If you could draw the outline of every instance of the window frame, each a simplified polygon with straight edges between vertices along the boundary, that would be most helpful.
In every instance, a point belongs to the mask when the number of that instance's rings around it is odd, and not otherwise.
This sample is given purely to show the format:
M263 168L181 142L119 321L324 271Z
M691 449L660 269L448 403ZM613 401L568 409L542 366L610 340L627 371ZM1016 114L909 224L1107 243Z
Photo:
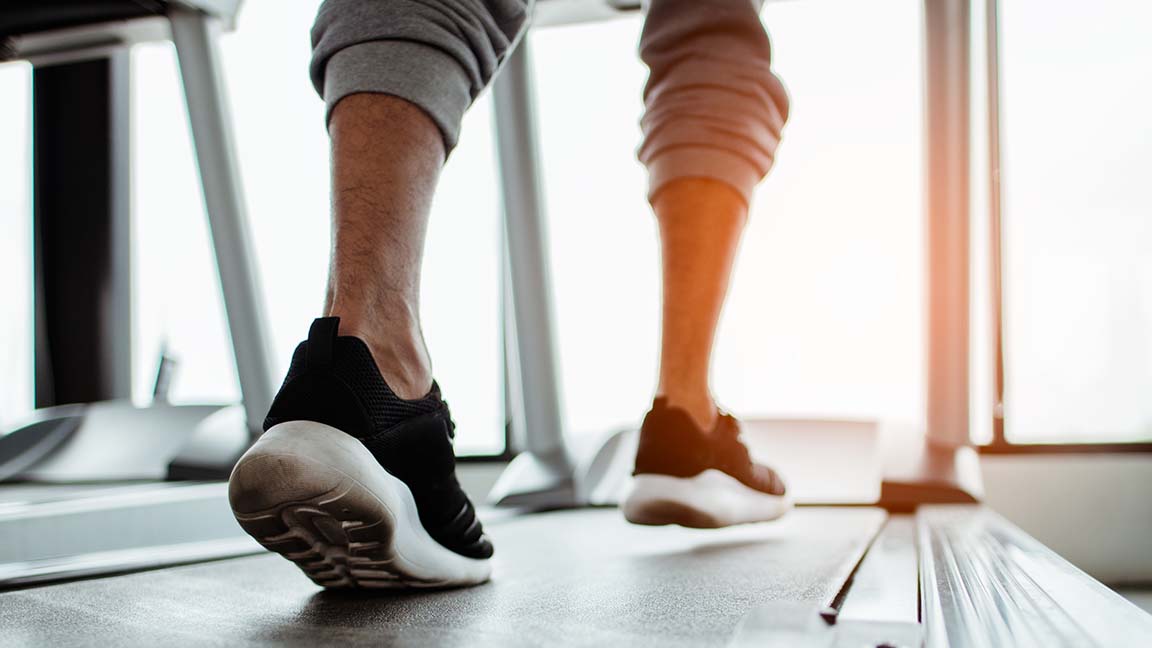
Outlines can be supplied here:
M993 323L991 344L993 352L992 383L994 389L991 438L988 442L972 444L981 455L1116 454L1152 453L1152 438L1140 441L1069 442L1045 441L1034 443L1011 441L1006 434L1005 397L1006 372L1003 273L1004 238L1002 225L1003 211L1002 189L1003 173L1001 154L1001 89L1002 70L1000 54L1000 27L999 0L986 0L984 18L988 137L987 145L989 182L988 209L988 250L990 262L990 304Z

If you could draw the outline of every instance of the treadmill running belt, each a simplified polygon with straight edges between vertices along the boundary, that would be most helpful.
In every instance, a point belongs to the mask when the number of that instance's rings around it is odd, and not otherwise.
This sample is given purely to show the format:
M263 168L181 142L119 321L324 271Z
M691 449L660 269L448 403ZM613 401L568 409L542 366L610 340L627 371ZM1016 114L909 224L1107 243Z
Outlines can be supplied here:
M828 603L836 594L886 517L883 511L864 508L800 508L777 522L719 530L629 526L614 509L576 510L486 520L497 549L493 582L476 588L412 594L323 592L279 556L260 556L0 593L0 622L7 639L39 646L81 642L94 645L323 645L597 646L618 645L699 646L726 644L750 607L773 601Z

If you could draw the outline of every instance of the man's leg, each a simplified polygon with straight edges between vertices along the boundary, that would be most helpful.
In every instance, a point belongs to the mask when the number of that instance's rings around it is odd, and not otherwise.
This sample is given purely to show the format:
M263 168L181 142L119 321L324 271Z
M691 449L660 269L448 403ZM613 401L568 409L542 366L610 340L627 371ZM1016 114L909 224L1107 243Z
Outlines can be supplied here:
M326 315L340 317L340 334L359 337L368 344L386 382L401 399L416 399L428 393L432 380L430 361L422 337L419 319L420 270L430 204L446 154L440 132L424 111L403 99L381 94L353 94L342 101L334 108L330 125L332 160L332 213L333 247L329 276Z
M702 429L711 429L718 414L709 387L709 371L715 332L728 287L730 274L747 214L747 206L739 193L724 183L707 178L683 178L668 183L652 201L658 220L662 253L663 286L661 356L657 394L665 397L670 405L684 409Z
M531 0L326 0L319 12L313 32L312 80L327 103L332 147L332 256L325 310L294 353L288 374L264 423L266 432L240 460L230 479L229 498L240 525L267 547L296 562L316 583L329 587L389 587L471 585L488 579L492 547L456 477L452 443L454 423L432 374L419 323L419 273L430 204L442 164L456 142L463 113L490 80L524 28Z
M771 69L770 43L759 19L758 7L748 0L652 0L641 40L641 56L651 70L645 92L644 141L638 154L650 171L650 198L660 226L663 257L663 328L659 393L686 410L701 427L710 428L716 413L707 384L712 344L729 277L754 187L770 169L788 109L787 95Z
M782 482L771 469L753 463L739 437L738 421L717 411L709 387L709 370L715 332L754 187L770 169L789 105L783 87L771 70L771 49L758 15L759 3L743 0L652 0L641 39L641 56L651 69L645 92L644 141L638 154L650 173L649 197L660 226L663 270L663 310L661 361L657 397L642 426L633 487L623 504L625 516L635 523L711 527L773 519L791 507Z
M441 165L457 140L463 111L489 82L525 25L531 0L329 0L321 7L313 32L314 55L311 69L312 81L329 106L332 165L333 246L324 314L341 318L340 333L360 337L368 344L389 386L404 399L426 395L432 382L430 360L422 337L419 320L419 278L427 220Z

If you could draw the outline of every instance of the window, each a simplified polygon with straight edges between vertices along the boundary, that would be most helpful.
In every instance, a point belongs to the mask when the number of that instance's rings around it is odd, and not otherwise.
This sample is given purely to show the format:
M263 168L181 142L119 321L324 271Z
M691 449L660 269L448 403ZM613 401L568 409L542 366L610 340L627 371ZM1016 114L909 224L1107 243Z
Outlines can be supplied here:
M31 170L30 110L31 68L25 63L0 64L0 102L0 278L0 371L4 387L0 392L0 431L29 413L33 403L32 380L32 280Z
M1152 41L1146 37L1152 5L1121 0L1078 4L1025 0L1001 3L1003 195L1006 390L1005 423L1007 441L1025 443L1152 441L1152 230L1152 135L1147 116L1152 113L1152 88L1143 81L1152 62Z

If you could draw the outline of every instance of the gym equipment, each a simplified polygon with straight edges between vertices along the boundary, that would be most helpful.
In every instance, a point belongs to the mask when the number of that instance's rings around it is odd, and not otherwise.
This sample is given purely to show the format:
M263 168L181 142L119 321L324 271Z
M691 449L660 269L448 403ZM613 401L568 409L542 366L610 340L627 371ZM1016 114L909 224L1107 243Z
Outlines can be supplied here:
M272 397L272 381L264 322L215 40L221 25L233 26L239 0L134 1L17 0L0 7L0 60L25 60L33 64L34 110L35 349L37 410L31 423L0 438L0 480L14 478L60 481L226 477L233 463L255 437ZM175 42L244 404L213 415L224 406L173 406L160 401L143 408L131 404L130 330L128 102L129 46L157 39Z
M226 483L139 482L110 484L83 484L70 486L29 484L8 485L0 489L0 588L23 586L46 581L120 572L262 552L263 548L239 530L227 506Z

